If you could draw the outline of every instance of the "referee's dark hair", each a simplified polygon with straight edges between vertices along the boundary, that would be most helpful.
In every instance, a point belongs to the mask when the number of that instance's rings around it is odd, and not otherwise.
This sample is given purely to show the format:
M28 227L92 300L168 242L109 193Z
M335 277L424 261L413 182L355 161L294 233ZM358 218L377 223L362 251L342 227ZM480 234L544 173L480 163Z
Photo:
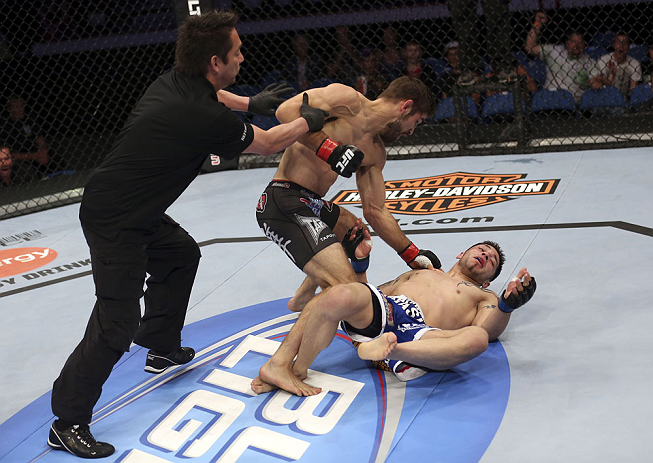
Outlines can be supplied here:
M190 77L205 75L212 56L216 55L226 64L228 60L228 53L233 45L230 36L238 20L237 14L229 11L212 10L201 15L189 17L184 24L178 28L175 55L175 70Z

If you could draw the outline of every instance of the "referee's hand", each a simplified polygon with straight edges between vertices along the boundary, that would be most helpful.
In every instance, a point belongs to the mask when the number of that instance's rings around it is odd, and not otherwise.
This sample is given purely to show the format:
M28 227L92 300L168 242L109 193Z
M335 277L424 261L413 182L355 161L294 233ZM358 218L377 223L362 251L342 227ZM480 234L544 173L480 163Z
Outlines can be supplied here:
M249 98L248 111L263 116L275 116L275 111L278 105L282 103L294 89L286 83L274 83L269 85L261 92Z
M310 106L308 102L309 98L307 93L303 93L303 101L300 108L300 115L307 121L309 128L309 132L316 132L322 130L326 118L330 114L324 110Z

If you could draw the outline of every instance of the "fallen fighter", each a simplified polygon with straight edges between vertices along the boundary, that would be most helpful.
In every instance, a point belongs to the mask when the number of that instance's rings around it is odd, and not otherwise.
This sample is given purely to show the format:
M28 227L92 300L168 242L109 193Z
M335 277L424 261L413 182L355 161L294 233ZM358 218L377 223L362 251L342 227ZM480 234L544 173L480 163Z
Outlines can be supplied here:
M499 296L486 287L500 274L505 258L499 245L492 241L485 241L474 245L457 256L457 261L448 272L431 269L412 270L377 288L367 283L365 273L357 274L361 282L341 284L328 289L308 317L300 348L293 366L293 372L298 379L287 391L302 396L317 395L322 389L304 383L308 369L318 353L330 344L341 321L344 330L358 345L358 354L362 359L381 362L403 380L413 379L431 370L445 370L472 359L485 351L489 342L495 340L506 328L512 312L532 298L536 288L535 280L524 267L509 283L503 294ZM348 237L342 242L349 257L356 263L369 258L370 244L355 227L353 233L356 238ZM266 383L278 386L274 375L269 375L264 365L259 374Z

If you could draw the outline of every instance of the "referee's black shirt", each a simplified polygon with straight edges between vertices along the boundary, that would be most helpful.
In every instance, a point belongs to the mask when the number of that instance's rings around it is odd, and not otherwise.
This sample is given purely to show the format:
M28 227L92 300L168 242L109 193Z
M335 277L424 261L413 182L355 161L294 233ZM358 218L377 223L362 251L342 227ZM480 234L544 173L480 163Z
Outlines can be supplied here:
M165 73L152 83L132 111L110 152L86 185L80 211L80 218L85 228L109 239L114 239L120 230L127 229L150 231L155 227L166 210L181 194L199 173L203 162L211 153L226 159L234 158L250 145L254 136L251 126L237 118L228 108L217 100L216 91L205 77L189 77L172 70Z

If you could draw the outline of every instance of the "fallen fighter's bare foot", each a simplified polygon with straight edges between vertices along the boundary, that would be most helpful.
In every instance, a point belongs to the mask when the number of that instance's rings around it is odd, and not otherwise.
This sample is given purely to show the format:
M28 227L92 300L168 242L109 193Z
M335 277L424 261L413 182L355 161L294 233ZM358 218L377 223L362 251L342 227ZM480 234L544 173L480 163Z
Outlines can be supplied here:
M395 334L391 332L387 332L378 338L368 342L362 342L358 347L358 354L361 359L368 360L382 360L388 357L397 345L397 339Z
M257 393L268 392L277 388L280 388L292 394L300 396L311 396L321 393L321 388L313 387L305 383L292 373L292 369L285 366L275 366L269 360L260 368L259 375L251 384L252 390Z

